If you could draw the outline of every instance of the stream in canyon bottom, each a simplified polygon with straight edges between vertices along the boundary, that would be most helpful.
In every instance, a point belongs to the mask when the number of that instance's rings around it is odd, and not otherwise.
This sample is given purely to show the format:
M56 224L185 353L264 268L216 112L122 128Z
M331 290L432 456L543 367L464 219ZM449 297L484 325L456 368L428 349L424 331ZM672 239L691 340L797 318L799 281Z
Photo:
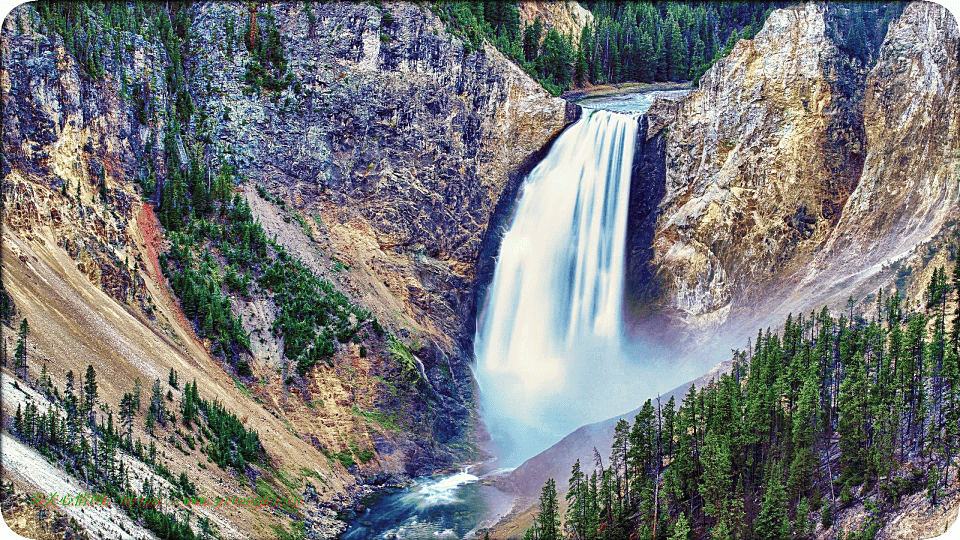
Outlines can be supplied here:
M492 521L508 511L512 504L513 498L501 493L493 487L483 485L478 477L466 472L461 472L448 476L417 479L411 487L402 490L375 494L363 502L368 506L351 523L347 532L340 537L344 540L433 540L440 539L457 540L469 537L479 527L493 525Z
M624 348L621 315L624 283L627 212L639 116L649 108L658 93L605 97L585 103L582 117L559 136L544 159L525 179L512 221L504 235L485 306L479 316L475 350L482 416L492 436L499 467L514 467L582 425L635 408L639 403L635 381L640 381L646 367L631 362ZM363 502L368 507L351 522L343 540L469 538L479 528L490 526L511 508L514 499L465 471L444 477L419 479L408 489L378 495Z

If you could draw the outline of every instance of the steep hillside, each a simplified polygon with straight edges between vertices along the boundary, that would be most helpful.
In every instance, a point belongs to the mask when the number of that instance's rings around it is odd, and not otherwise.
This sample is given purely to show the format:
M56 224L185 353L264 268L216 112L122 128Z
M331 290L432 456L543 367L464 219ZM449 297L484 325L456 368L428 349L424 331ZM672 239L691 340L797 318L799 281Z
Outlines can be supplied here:
M580 110L552 97L492 47L470 53L426 7L408 4L248 4L214 2L185 5L58 4L20 7L3 24L3 287L15 310L4 315L5 359L24 341L26 369L9 362L3 372L3 426L22 439L12 420L30 402L77 422L78 433L108 446L136 475L133 490L146 491L145 479L174 493L190 493L180 473L204 496L273 494L302 497L295 509L239 507L204 509L186 521L196 532L212 523L221 538L278 535L278 527L325 538L343 527L335 518L375 485L401 481L477 458L478 429L469 363L478 285L488 278L499 234L525 170ZM264 453L224 464L207 430L215 430L214 399L258 435ZM23 465L4 470L17 491L51 490L29 468L48 466L38 452L61 460L74 450L55 441L34 447L4 443L4 458ZM98 383L96 420L85 425L64 399L69 371L78 383L90 365ZM146 403L155 380L167 411L135 414L130 437L118 435L124 395L142 387ZM193 380L204 421L183 421ZM82 488L103 490L117 472L98 461L91 472L104 478ZM136 518L119 514L121 530L134 531ZM138 451L140 444L157 448L156 460ZM17 335L23 319L30 325L24 340Z

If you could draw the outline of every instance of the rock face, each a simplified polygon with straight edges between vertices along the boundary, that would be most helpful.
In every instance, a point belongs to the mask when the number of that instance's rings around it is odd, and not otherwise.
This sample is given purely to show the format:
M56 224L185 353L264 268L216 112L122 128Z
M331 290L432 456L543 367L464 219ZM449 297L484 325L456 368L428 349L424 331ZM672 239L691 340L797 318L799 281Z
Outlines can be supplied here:
M539 85L492 47L466 56L462 45L427 8L412 4L391 2L382 8L360 3L280 4L270 7L295 84L276 95L249 88L243 78L250 56L240 38L228 52L223 20L248 21L250 12L239 4L211 2L194 7L195 54L188 61L196 104L213 122L205 152L212 156L225 146L251 181L290 202L302 215L320 217L323 248L350 270L339 277L351 299L367 307L394 332L421 344L425 372L445 408L435 434L442 443L463 436L471 429L473 382L469 367L477 305L475 293L492 272L489 232L494 233L509 211L526 166L536 162L538 152L579 114L579 108L548 95ZM310 257L313 246L288 245L296 254Z
M518 8L521 20L524 25L532 25L538 17L546 30L554 28L562 35L571 35L578 41L582 30L585 26L593 21L593 14L578 3L570 0L558 1L541 1L527 1L519 3Z
M459 39L447 33L441 21L423 7L403 3L389 4L382 10L370 5L348 3L313 5L283 4L272 7L288 63L300 90L289 88L275 98L260 94L245 96L243 76L249 54L239 43L229 57L223 46L223 22L228 16L240 21L249 15L238 5L215 2L197 5L194 27L199 50L190 67L197 74L195 95L209 117L225 118L213 125L210 139L229 146L251 180L292 201L306 214L320 213L327 228L338 229L362 222L365 230L358 231L374 248L341 262L368 266L401 282L385 294L399 298L407 315L446 346L453 347L466 338L462 331L473 312L469 291L483 235L503 192L513 188L510 174L577 117L579 109L547 95L535 82L493 48L465 57ZM376 263L377 259L389 259L390 269ZM218 91L203 92L207 83Z
M75 59L67 53L62 40L30 31L27 23L20 24L27 32L16 34L11 17L3 29L3 63L0 80L3 96L3 174L4 228L28 239L46 233L76 261L77 268L118 302L135 301L147 309L142 280L133 269L137 262L130 227L141 205L131 186L140 172L146 144L160 142L156 132L139 123L132 111L117 94L83 76ZM148 82L162 95L165 91L161 58L150 44L132 35L130 44L143 52L114 63L115 72L153 73Z
M883 35L879 25L865 53L854 55L842 33L844 9L813 2L773 12L754 40L743 40L702 77L699 88L677 103L657 103L646 117L645 157L649 162L636 188L653 195L637 200L633 231L642 231L650 200L657 201L657 218L650 257L641 256L643 243L634 245L632 294L638 299L637 313L655 311L683 335L741 337L765 321L784 319L787 313L875 293L883 264L900 258L938 232L956 211L958 192L956 172L960 161L957 52L960 40L955 22L949 12L933 3L910 3Z

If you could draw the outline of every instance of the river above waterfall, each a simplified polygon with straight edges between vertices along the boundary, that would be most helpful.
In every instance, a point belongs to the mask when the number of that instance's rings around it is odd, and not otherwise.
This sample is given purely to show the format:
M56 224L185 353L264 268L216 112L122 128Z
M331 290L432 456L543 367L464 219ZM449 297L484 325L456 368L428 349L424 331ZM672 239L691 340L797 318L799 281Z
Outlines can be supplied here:
M663 98L671 100L678 99L689 93L690 89L682 89L678 90L658 90L642 92L635 92L597 97L586 98L578 102L583 108L598 109L627 114L645 113L657 98Z

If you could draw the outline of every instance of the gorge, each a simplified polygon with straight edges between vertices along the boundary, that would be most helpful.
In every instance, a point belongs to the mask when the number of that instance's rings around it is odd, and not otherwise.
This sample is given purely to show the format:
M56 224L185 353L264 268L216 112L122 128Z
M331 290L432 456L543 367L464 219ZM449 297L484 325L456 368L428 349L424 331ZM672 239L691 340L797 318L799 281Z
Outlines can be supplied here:
M607 467L619 415L632 423L647 398L677 396L677 407L694 379L699 390L761 349L758 327L786 335L801 314L807 339L822 307L850 323L831 334L840 364L833 399L856 366L839 352L846 327L866 336L879 301L899 291L906 320L924 314L929 344L955 321L956 293L938 270L956 268L960 213L960 36L951 13L938 5L813 3L745 7L557 2L526 2L513 10L455 3L82 2L21 5L3 23L0 76L3 105L2 338L3 516L15 531L38 538L106 532L118 538L385 537L389 534L522 537L540 511L536 498L551 477L563 498L574 461L594 472L594 447ZM879 480L819 477L789 499L789 526L797 527L800 498L830 502L807 513L821 523L797 536L816 538L861 531L878 519L882 538L940 533L958 508L956 470L949 465L954 436L932 411L951 411L948 353L919 369L926 419L920 422L919 452L897 454L903 497L882 494ZM135 494L301 497L296 508L188 508L172 502L156 513L34 512L26 493L66 490ZM705 484L697 446L696 478L650 522L638 505L629 532L672 538L685 519L699 536L719 535L696 487ZM567 87L643 77L648 66L656 80L696 79L681 91L644 92L576 103L555 96ZM799 442L781 455L765 447L733 469L746 484L743 524L759 521L773 454L789 469ZM857 348L875 380L888 350L862 340ZM940 502L925 502L926 472L946 470ZM824 442L825 466L838 466L845 435ZM925 422L934 428L940 449L922 450ZM768 388L803 386L773 370ZM654 491L667 490L667 468L652 473ZM797 412L797 395L764 410ZM937 320L932 283L944 305ZM836 508L828 527L823 508Z

